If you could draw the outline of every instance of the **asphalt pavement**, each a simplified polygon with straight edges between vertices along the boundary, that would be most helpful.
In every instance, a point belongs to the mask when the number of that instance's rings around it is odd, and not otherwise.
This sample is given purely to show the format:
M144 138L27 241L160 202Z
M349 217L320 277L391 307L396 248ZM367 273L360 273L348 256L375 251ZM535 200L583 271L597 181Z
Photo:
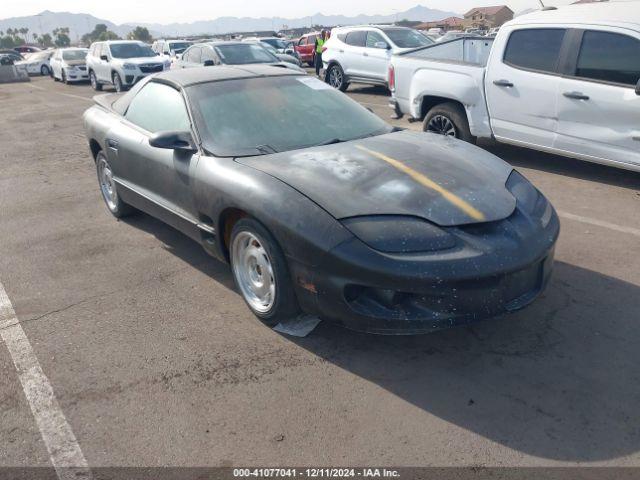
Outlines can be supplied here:
M86 85L64 85L45 78L33 78L31 83L0 85L0 281L54 397L45 398L64 418L89 466L387 465L402 466L528 466L593 465L640 466L640 174L513 147L483 145L512 164L544 192L558 210L562 225L553 277L545 294L526 310L470 326L414 337L383 337L354 333L324 322L306 338L293 338L273 331L256 321L235 290L228 267L207 256L195 242L145 214L117 222L104 207L80 119L94 92ZM43 396L24 387L29 372L17 370L9 347L0 343L0 466L49 466L55 457L47 433L47 412L31 408ZM348 94L384 118L390 117L384 88L352 86ZM401 120L393 123L420 130L422 125Z

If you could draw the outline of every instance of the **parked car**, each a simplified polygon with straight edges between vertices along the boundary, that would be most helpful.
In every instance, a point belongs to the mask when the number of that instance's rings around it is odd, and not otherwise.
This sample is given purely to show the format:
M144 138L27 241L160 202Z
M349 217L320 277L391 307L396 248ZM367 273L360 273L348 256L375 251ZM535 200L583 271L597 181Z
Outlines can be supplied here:
M2 49L1 51L0 49L0 55L4 60L5 64L9 65L9 64L13 65L15 62L19 62L24 60L24 57L17 52L13 50L6 49Z
M289 55L290 54L281 53L268 43L259 41L243 39L243 42L251 43L255 43L266 49L280 60L280 61L290 63L299 67L302 65L297 56Z
M125 91L147 75L167 70L172 66L170 60L157 55L148 45L139 41L126 41L118 40L93 43L89 50L86 61L91 84L94 90L102 90L102 85L109 84L114 86L117 92Z
M473 34L461 31L452 30L446 33L435 41L441 43L447 42L461 38L477 36Z
M493 43L487 55L470 60L468 56L473 50L470 45L449 51L465 51L465 55L439 56L435 51L446 44L395 56L392 61L393 93L391 104L397 113L424 120L424 129L472 141L479 137L494 138L498 141L595 162L640 171L640 10L630 2L563 6L555 10L540 11L518 17L502 26L495 39L486 38L484 42ZM473 42L468 38L458 42Z
M301 312L336 321L354 329L387 334L427 332L518 310L532 302L542 291L551 273L559 222L552 206L532 184L505 162L486 151L454 139L394 128L353 100L319 80L294 71L259 65L173 70L145 79L124 96L102 95L84 116L86 134L97 171L100 190L110 214L120 218L137 209L151 214L188 235L218 259L230 263L237 288L252 312L270 326Z
M23 68L30 74L35 75L49 76L51 74L50 59L54 52L54 50L46 50L33 53L23 60L17 61L14 64Z
M171 58L172 60L183 53L189 46L193 45L194 42L185 40L156 40L152 45L152 49L158 54L167 56Z
M316 40L320 34L320 32L313 32L304 35L300 37L294 47L295 51L298 55L299 58L302 63L306 63L312 67L314 66L315 50L315 44Z
M424 46L432 45L433 41L416 30L404 27L376 26L361 26L359 27L345 27L333 29L329 40L325 43L322 58L326 73L325 78L330 85L342 91L346 90L351 82L362 83L387 86L387 77L389 62L392 54Z
M188 48L181 57L175 63L175 68L188 68L204 66L227 65L266 64L292 69L299 71L304 71L295 64L282 61L265 47L257 43L251 42L229 41L218 41L208 43L196 44Z
M81 81L85 81L89 79L86 63L86 57L89 49L84 48L63 48L55 51L50 61L50 65L54 81L60 80L65 83Z
M14 50L19 53L23 54L40 52L42 49L36 46L30 45L21 45L23 46L14 47Z

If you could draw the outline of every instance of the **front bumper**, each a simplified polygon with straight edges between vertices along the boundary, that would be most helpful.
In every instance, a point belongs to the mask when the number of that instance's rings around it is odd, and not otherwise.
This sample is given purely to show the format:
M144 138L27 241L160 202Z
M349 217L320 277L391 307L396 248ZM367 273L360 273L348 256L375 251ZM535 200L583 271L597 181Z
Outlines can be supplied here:
M373 250L354 238L340 245L327 254L319 266L313 268L299 267L291 268L298 283L298 297L304 310L341 324L350 329L379 334L420 334L465 324L516 311L525 307L535 300L547 285L553 269L554 248L559 232L559 222L555 212L545 230L530 231L526 238L514 239L513 235L527 219L513 218L494 223L510 223L510 234L494 225L474 226L459 232L462 238L467 237L470 241L455 249L424 254L391 255ZM471 246L478 235L484 237L484 241ZM485 245L494 241L494 248Z

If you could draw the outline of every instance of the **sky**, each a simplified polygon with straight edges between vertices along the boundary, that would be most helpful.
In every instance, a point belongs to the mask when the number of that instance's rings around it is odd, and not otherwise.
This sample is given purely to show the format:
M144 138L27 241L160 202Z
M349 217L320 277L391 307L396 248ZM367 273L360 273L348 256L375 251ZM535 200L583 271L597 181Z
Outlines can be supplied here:
M342 14L350 16L360 14L391 14L396 11L404 11L418 4L437 9L462 13L476 6L506 4L516 12L540 6L538 0L298 0L147 0L140 1L124 0L45 0L3 0L0 10L0 18L33 15L45 10L87 13L118 24L130 22L159 23L188 22L199 20L209 20L224 16L249 17L268 17L279 16L287 18L298 18L312 15L319 12L329 15ZM546 5L560 5L570 3L570 0L543 0Z

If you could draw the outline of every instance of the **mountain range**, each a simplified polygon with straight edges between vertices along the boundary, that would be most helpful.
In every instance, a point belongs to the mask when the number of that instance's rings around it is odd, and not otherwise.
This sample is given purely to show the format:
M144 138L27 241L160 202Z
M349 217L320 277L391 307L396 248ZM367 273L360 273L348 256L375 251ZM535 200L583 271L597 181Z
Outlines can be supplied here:
M77 13L44 11L37 15L0 19L0 30L5 31L9 28L28 28L30 39L33 33L39 34L49 32L58 27L69 27L71 41L76 41L84 34L93 30L96 24L106 24L108 29L123 37L127 35L136 25L146 26L154 37L169 36L184 36L204 34L216 34L273 30L277 31L285 27L292 28L307 27L313 25L324 25L328 26L379 23L388 23L396 20L429 21L437 20L452 16L459 16L459 14L430 8L419 5L408 10L387 15L361 15L350 17L342 15L325 15L320 13L310 16L299 18L266 17L254 18L222 17L210 20L201 20L189 23L158 24L154 23L128 23L117 25L107 20L97 18L89 14Z

